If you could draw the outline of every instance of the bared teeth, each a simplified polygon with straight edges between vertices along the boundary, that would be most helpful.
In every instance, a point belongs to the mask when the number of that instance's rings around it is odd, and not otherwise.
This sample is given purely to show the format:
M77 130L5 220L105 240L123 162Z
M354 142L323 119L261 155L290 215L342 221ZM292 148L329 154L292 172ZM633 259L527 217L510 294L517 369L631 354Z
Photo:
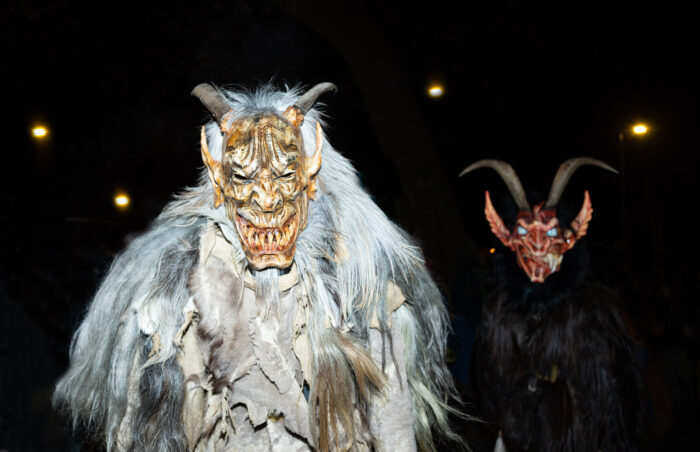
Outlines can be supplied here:
M243 218L239 216L239 235L251 250L255 252L277 252L285 250L289 245L290 240L295 236L297 222L296 215L289 220L280 228L259 228Z

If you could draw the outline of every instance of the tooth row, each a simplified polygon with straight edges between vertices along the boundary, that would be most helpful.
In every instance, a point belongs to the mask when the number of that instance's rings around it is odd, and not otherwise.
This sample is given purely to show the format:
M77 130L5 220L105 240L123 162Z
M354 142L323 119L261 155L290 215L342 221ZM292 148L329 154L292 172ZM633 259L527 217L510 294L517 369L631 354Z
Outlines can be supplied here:
M557 268L561 262L561 261L563 257L564 256L560 255L549 254L545 256L545 261L546 263L549 267L552 272L556 271Z
M248 245L252 247L255 251L259 251L263 250L268 251L282 250L287 247L296 230L296 218L293 218L281 228L258 228L246 221L242 219L241 223L241 233Z

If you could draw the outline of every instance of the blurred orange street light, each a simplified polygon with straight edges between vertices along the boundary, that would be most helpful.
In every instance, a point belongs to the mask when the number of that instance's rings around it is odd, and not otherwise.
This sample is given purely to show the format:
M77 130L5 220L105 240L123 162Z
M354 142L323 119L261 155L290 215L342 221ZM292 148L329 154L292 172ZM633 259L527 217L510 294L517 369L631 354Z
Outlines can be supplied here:
M124 208L129 205L130 201L129 197L126 195L122 194L115 196L114 201L115 205L120 208Z
M647 133L648 129L646 125L642 124L635 124L632 129L635 134L640 135Z
M32 133L35 138L37 138L41 139L47 136L48 135L48 131L45 127L41 126L36 126L32 129Z
M432 85L428 90L429 95L434 98L438 98L442 96L444 93L444 88L440 85L435 84L437 85Z

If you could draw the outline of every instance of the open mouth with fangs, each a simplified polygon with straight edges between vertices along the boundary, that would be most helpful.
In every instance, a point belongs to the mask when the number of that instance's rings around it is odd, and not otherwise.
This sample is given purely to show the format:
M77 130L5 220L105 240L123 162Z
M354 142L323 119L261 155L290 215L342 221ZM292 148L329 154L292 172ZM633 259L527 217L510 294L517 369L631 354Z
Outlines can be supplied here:
M549 253L542 256L535 256L529 253L526 253L519 257L518 263L530 278L532 282L544 282L545 278L558 270L563 258L563 255L555 253Z
M298 225L298 214L293 214L280 228L268 227L259 227L254 225L236 213L236 224L239 234L246 248L253 254L274 254L281 253L287 250L295 241Z

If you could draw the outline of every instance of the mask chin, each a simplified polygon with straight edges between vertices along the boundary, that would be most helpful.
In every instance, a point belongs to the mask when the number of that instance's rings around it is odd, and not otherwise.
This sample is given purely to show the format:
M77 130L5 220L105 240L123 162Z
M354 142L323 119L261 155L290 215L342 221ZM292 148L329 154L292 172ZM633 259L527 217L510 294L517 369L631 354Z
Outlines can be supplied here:
M257 271L265 270L271 268L276 268L282 270L288 269L293 264L294 249L292 249L290 253L266 255L247 256L248 263L251 268Z

